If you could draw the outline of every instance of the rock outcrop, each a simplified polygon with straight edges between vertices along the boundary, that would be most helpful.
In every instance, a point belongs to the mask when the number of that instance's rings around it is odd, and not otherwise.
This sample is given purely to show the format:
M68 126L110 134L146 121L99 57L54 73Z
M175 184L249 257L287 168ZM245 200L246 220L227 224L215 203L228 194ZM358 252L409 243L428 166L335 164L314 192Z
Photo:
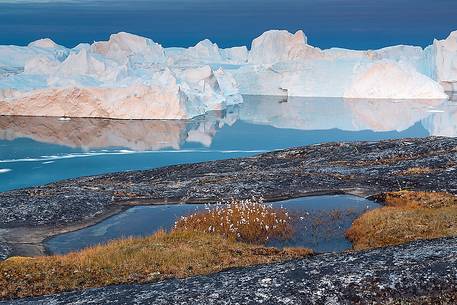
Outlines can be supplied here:
M247 268L231 270L207 276L202 276L179 280L172 280L146 285L120 285L28 299L0 302L0 304L22 305L43 304L145 304L317 304L345 305L354 304L364 305L373 304L401 304L405 305L432 304L451 305L457 303L457 238L450 238L427 241L419 241L405 245L362 252L318 255L310 258Z

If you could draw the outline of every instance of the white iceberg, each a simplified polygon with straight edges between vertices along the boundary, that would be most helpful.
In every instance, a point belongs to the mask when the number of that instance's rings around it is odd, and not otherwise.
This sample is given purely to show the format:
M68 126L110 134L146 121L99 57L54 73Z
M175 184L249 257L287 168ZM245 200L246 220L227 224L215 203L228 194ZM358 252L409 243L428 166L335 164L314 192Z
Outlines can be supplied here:
M204 40L189 48L165 48L150 39L123 32L111 35L109 40L90 44L81 44L71 49L58 45L50 39L41 39L24 47L14 46L0 46L0 115L56 116L61 117L106 117L124 119L179 119L195 117L208 111L221 109L243 102L242 95L262 95L312 97L333 97L353 99L447 99L446 91L457 90L457 32L453 32L446 40L435 40L432 45L424 49L412 46L394 46L378 50L358 51L335 48L324 50L309 45L303 30L292 34L286 31L273 30L264 33L253 41L250 50L244 46L223 49L209 40Z
M435 40L432 46L430 46L425 50L429 53L429 57L432 61L431 68L433 72L432 77L434 78L444 86L447 91L457 91L457 31L455 31L450 34L448 38L444 40Z
M382 99L420 99L447 98L447 96L443 91L443 87L423 74L420 73L411 66L403 64L398 64L392 61L383 60L367 65L366 67L360 68L354 77L351 84L344 93L344 98L363 98L368 97Z
M226 106L242 102L242 98L238 91L236 83L231 75L220 69L214 70L206 64L196 64L189 66L168 65L164 49L149 39L126 33L112 34L108 42L97 42L91 45L80 45L74 50L55 45L51 40L42 40L32 43L27 47L3 47L0 51L0 59L4 55L19 54L13 65L8 66L0 62L12 72L6 75L0 75L0 114L5 115L53 116L78 117L106 117L124 119L177 119L190 118L212 110L225 108Z
M438 71L443 70L436 61L437 57L432 55L431 48L424 49L412 46L395 46L378 50L358 51L335 48L324 50L308 45L306 37L301 30L292 35L286 31L268 31L253 41L249 56L249 65L244 66L232 72L239 83L241 94L250 94L281 95L307 97L327 97L401 99L446 99L445 89L451 86L457 82L449 77L440 77ZM449 62L457 56L457 49L452 35L442 43L446 45L443 57ZM449 63L446 67L448 74L457 77L457 70ZM434 46L441 42L435 41Z

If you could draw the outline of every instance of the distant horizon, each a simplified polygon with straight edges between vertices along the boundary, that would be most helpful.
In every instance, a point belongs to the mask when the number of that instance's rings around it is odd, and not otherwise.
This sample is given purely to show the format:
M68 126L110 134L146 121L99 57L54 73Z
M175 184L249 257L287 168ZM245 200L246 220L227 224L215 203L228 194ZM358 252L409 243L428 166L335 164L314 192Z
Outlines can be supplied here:
M104 39L99 40L95 40L91 42L85 41L80 42L75 45L67 46L60 44L51 37L42 37L35 40L30 41L22 45L15 45L18 46L26 46L31 43L38 40L45 39L50 39L54 42L59 45L70 49L76 47L80 44L86 43L91 44L95 42L108 41L111 35L113 35L124 32L130 34L143 37L150 39L154 42L160 44L165 48L185 48L195 46L197 43L210 38L204 38L192 45L186 46L164 46L161 42L156 40L152 37L149 37L134 33L123 31L118 31L120 32L111 33ZM210 39L211 42L216 44L221 48L239 47L246 46L249 51L251 47L251 43L244 45L222 46L215 42ZM408 45L411 46L415 46L423 48L427 47L433 44L433 40L436 39L442 40L447 38L450 35L447 35L441 38L433 38L429 44L423 46L419 45ZM309 46L318 47L311 42L312 38L311 39L304 30L302 30L307 38ZM395 45L387 45L383 47L377 48L368 48L363 50L374 50L393 46L404 45L406 44L397 44ZM320 48L323 50L334 48L344 48L346 47L334 46L330 46L325 48ZM277 30L284 30L288 31L287 29L271 29L264 31ZM295 34L296 31L289 31L291 34ZM257 36L252 38L254 39L260 36L263 32ZM450 34L455 31L457 31L457 29L448 33ZM0 45L5 45L3 44L0 43ZM357 50L362 50L360 49L354 49ZM350 47L346 49L351 49ZM298 31L302 29L296 30Z
M416 0L413 5L409 0L386 0L382 1L366 0L303 0L253 0L249 1L237 0L228 1L218 0L135 0L131 1L83 0L7 0L0 3L0 45L26 45L30 42L42 38L49 38L61 45L73 47L80 43L90 43L94 41L107 40L110 34L122 31L150 38L166 47L189 47L206 38L216 43L221 47L227 47L243 45L250 46L251 41L265 31L272 29L283 29L293 32L302 29L309 39L310 44L324 49L334 47L357 49L376 49L399 44L425 47L433 43L433 39L445 39L453 30L457 30L457 18L453 15L457 8L457 1L449 0Z

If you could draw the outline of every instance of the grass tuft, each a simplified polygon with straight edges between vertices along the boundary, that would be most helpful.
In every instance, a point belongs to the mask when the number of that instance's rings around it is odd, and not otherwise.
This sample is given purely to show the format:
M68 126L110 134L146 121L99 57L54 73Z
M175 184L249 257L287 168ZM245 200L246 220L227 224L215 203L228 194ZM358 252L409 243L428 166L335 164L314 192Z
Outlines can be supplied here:
M452 236L457 236L457 197L449 193L437 192L423 192L401 191L382 194L375 197L374 199L384 202L385 206L365 213L355 220L351 227L346 234L349 240L353 241L353 249L358 250L367 249L400 244L421 239L429 239Z
M400 172L399 175L402 176L420 175L424 175L432 173L434 170L428 167L412 167Z
M273 262L303 257L313 253L308 249L279 249L247 244L226 239L219 235L193 231L175 230L169 233L160 231L151 236L143 238L130 238L118 240L65 255L32 258L12 257L0 263L0 298L12 298L36 296L72 290L76 290L125 283L138 283L151 282L176 277L180 278L217 272L225 269Z
M181 217L175 224L175 229L182 230L189 230L210 233L215 233L223 236L228 239L251 243L263 244L271 239L284 240L290 238L293 234L293 230L288 213L284 208L274 208L264 203L262 199L249 199L251 200L232 201L226 204L209 207L203 211L199 211L187 216Z

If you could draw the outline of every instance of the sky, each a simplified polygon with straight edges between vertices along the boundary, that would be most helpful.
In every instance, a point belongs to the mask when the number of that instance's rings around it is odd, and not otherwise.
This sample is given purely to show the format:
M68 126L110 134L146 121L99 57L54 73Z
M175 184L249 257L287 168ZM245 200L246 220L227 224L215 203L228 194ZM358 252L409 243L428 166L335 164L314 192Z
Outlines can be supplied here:
M444 39L453 30L457 30L457 0L228 0L57 0L0 0L0 44L26 45L31 41L41 38L48 37L61 44L71 48L80 42L90 42L108 39L109 34L124 31L148 37L166 47L175 46L190 46L207 37L222 47L241 45L250 46L252 39L269 29L284 29L294 32L301 28L308 37L310 44L323 48L340 47L359 49L373 49L398 44L420 45L424 47L432 43L434 38Z

